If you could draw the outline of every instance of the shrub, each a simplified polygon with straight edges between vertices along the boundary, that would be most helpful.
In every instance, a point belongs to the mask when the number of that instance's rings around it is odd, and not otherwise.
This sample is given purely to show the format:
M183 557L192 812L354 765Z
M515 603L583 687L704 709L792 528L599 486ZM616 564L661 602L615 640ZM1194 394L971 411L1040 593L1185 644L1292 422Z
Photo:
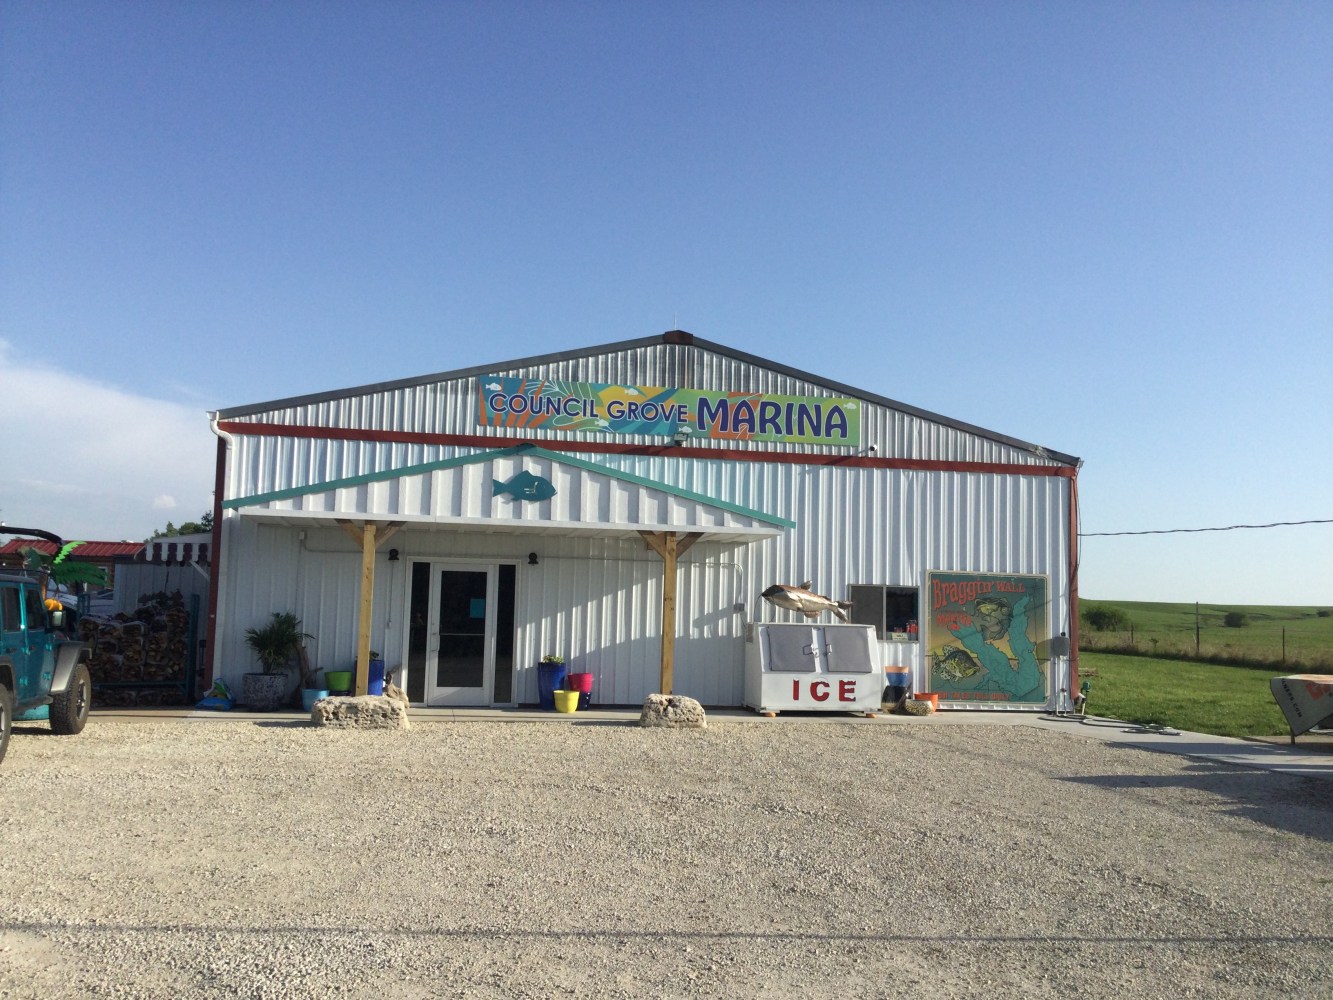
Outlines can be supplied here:
M1236 611L1231 611L1226 614L1224 620L1224 626L1232 628L1240 628L1245 627L1249 624L1247 617L1244 613Z
M1325 609L1321 609L1316 612L1317 616L1321 618L1325 618L1333 616L1333 610Z
M1083 617L1089 626L1096 631L1124 630L1130 626L1130 621L1127 615L1120 609L1112 608L1093 607L1086 610Z

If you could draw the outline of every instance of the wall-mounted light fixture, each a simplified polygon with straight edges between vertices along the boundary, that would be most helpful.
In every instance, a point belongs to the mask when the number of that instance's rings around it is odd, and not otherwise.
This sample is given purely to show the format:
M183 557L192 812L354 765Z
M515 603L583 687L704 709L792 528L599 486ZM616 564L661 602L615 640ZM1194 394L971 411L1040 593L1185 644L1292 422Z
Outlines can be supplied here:
M388 560L392 562L393 561L399 561L399 550L395 548L390 548L388 555Z
M673 441L678 445L682 444L688 440L693 432L693 428L689 424L682 423L678 425L673 434Z
M529 566L534 566L538 565L538 556L536 552L531 552L528 554L528 558L527 562Z

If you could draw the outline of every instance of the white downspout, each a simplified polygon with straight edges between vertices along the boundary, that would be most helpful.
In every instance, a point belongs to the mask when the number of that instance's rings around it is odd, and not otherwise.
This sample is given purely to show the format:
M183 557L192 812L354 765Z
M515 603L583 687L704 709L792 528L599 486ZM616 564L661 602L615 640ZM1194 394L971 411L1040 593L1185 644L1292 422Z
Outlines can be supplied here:
M217 567L215 603L215 616L212 653L213 677L215 681L224 676L223 661L224 639L220 623L227 620L226 607L229 554L229 547L224 537L229 531L224 512L221 508L230 476L231 458L235 445L235 437L219 427L218 411L209 411L210 426L213 433L225 443L225 455L221 480L218 484L224 495L218 498L219 517L218 532L219 543L213 555Z

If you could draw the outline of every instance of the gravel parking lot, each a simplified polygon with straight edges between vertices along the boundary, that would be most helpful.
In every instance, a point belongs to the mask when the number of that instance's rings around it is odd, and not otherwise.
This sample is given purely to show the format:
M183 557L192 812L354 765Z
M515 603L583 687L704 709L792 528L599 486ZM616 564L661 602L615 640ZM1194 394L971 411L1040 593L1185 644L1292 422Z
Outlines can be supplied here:
M790 997L1306 998L1333 995L1333 782L1145 752L1030 726L725 722L701 732L644 730L632 725L511 722L419 723L407 732L341 732L278 721L98 722L77 738L56 738L20 723L0 773L0 997Z

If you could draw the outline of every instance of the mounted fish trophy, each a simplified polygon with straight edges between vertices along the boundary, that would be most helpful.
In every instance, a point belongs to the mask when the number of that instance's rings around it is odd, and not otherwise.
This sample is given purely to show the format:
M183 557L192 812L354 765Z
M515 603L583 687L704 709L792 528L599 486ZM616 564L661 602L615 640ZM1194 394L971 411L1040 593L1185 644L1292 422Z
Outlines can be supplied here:
M808 619L815 619L825 612L830 612L843 622L850 621L845 611L853 606L850 602L837 602L826 596L815 594L809 589L812 585L812 581L805 581L799 587L780 584L774 584L761 593L761 597L776 607L801 613Z

